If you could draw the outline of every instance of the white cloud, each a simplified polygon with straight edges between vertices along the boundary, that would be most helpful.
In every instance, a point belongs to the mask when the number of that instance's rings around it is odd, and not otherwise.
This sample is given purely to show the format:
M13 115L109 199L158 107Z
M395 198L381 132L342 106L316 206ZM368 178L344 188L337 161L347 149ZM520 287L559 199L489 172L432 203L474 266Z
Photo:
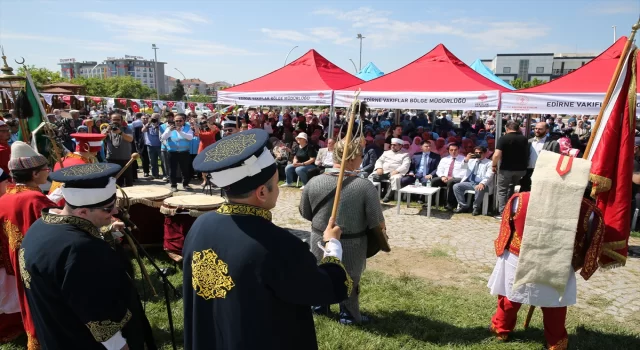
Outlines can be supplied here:
M622 1L608 1L601 3L597 3L592 6L588 6L586 9L588 13L600 15L604 15L625 14L630 12L634 12L638 10L638 2Z
M36 35L8 32L3 32L0 36L3 39L14 39L24 41L38 41L50 43L59 42L75 47L80 47L84 50L93 51L121 51L125 49L125 46L117 43L112 43L99 41L79 39L71 37L65 37L63 41L60 36L52 36Z
M261 32L267 35L269 38L283 40L298 42L312 41L314 42L318 40L310 36L304 34L298 31L292 30L285 30L265 28L261 28Z
M378 11L365 6L355 10L345 12L332 9L315 10L313 14L330 16L342 21L350 22L351 27L355 29L364 28L365 42L373 48L385 48L399 41L414 41L425 35L450 35L465 38L477 44L494 46L503 49L515 48L531 39L546 36L550 28L537 24L524 22L512 22L459 18L449 22L454 25L433 21L403 21L392 19L390 11Z
M265 34L272 39L289 41L294 42L312 42L316 43L322 41L330 41L338 45L342 45L347 43L352 40L352 38L343 36L343 33L338 29L334 27L317 27L305 29L305 32L290 30L285 30L266 28L261 28L261 32Z
M169 18L164 18L161 20L152 15L144 16L137 15L117 14L98 12L84 12L79 15L92 21L102 23L108 29L112 31L132 31L136 33L141 32L168 33L179 33L184 34L192 32L188 23L177 19Z
M201 23L210 23L210 21L206 18L197 14L189 12L178 12L176 13L172 13L168 16L170 17L174 17L188 21L192 22Z

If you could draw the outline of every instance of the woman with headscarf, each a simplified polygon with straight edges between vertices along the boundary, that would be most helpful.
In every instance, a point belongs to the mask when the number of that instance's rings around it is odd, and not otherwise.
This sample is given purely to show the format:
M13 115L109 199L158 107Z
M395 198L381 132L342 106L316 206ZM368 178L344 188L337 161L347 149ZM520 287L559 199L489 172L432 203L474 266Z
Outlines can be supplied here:
M443 137L439 137L435 142L436 147L435 150L441 157L444 157L448 155L448 150L446 146L446 142L444 138Z
M415 138L414 136L413 142L410 146L408 150L409 156L411 157L416 153L421 152L422 138L418 136L416 136Z
M583 120L578 120L577 122L577 126L574 132L577 135L580 142L584 142L588 141L589 135L589 130L585 127L584 122Z
M480 129L478 132L476 141L476 145L478 146L482 146L486 148L488 146L487 144L486 137L487 135L485 130L484 129Z
M573 133L573 128L566 128L562 130L562 137L557 140L560 146L560 154L567 156L575 157L579 154L579 149L573 148L571 137Z

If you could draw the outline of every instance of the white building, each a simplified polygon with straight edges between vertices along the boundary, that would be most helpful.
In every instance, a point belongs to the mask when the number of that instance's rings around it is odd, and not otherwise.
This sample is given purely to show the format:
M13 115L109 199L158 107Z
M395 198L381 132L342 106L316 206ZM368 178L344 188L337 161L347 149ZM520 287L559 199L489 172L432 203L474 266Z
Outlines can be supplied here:
M486 59L481 61L499 77L505 81L510 82L518 78L524 81L530 81L536 78L543 81L549 81L565 75L582 66L597 56L590 53L585 54L523 53L521 54L498 54L491 60Z

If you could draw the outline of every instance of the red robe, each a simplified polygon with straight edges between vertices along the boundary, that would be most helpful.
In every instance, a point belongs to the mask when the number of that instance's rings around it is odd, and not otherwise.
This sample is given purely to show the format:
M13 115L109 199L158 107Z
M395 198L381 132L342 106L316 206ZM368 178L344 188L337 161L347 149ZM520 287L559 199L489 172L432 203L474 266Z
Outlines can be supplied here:
M19 261L20 257L20 248L23 237L29 228L41 215L43 209L56 206L53 202L37 188L28 187L23 185L11 185L4 196L0 197L0 240L0 251L7 274L15 275L17 279L17 291L21 307L22 321L28 337L28 350L39 349L40 347L36 337L35 330L24 291L24 285L21 277Z
M10 174L8 166L8 161L9 163L11 153L11 149L8 143L6 142L0 142L0 167L6 174Z
M90 159L75 153L69 153L63 160L63 166L61 167L59 162L56 162L54 166L53 171L55 171L72 166L92 163L94 162ZM57 189L62 185L62 183L53 181L48 194L50 195ZM65 204L64 199L60 199L55 205L62 208Z

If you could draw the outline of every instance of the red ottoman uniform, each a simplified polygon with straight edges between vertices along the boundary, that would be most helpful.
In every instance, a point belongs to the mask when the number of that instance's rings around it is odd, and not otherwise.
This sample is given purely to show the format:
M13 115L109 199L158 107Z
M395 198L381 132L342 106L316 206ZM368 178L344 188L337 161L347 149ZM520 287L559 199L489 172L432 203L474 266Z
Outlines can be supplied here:
M576 229L572 262L572 266L575 272L581 270L580 274L585 280L589 279L598 268L597 260L601 252L604 233L604 224L601 212L594 202L582 198L578 227ZM489 283L489 287L499 289L500 278L508 279L499 275L504 272L499 270L498 265L507 258L510 264L516 263L520 250L529 200L529 192L514 194L504 207L512 210L504 210L499 235L494 243L496 254L499 258ZM540 304L543 314L544 333L549 349L567 349L568 339L565 325L567 306L546 307ZM512 300L498 292L497 310L492 319L491 329L501 340L506 340L515 327L517 318L517 313L522 304ZM564 304L574 304L576 299L575 276L571 275L564 296Z

